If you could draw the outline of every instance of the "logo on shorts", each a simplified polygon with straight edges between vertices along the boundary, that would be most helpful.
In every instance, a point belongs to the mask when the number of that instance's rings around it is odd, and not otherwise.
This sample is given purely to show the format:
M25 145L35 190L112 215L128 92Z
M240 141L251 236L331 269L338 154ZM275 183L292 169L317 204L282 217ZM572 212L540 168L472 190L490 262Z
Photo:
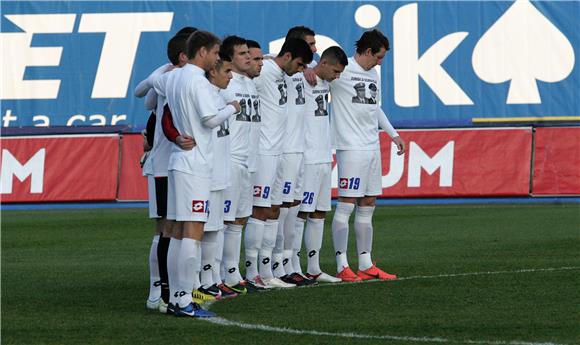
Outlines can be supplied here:
M205 211L205 201L201 200L193 200L192 203L192 212L199 213L204 213Z
M260 186L254 186L253 195L255 197L260 197L262 193L262 187Z
M348 189L348 178L340 178L339 181L339 188L342 189Z

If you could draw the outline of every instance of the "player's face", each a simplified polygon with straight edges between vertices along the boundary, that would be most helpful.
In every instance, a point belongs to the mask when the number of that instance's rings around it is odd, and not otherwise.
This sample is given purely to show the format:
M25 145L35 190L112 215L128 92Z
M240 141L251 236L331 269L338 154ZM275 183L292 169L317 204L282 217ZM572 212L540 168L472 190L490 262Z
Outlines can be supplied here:
M382 61L384 58L386 54L386 49L383 47L382 46L378 53L372 54L374 53L370 52L369 60L370 68L372 68L378 65L381 65Z
M247 73L249 77L253 78L259 76L263 65L263 54L260 48L250 48L249 50L250 62L250 67Z
M232 78L232 63L227 61L223 61L221 67L222 68L215 68L209 73L212 77L212 83L216 86L221 89L226 89L229 83Z
M244 44L245 45L238 45L234 46L234 52L232 61L233 69L234 71L243 73L247 73L251 66L251 62L250 55L248 47Z
M316 43L315 37L311 35L307 35L309 36L305 36L304 39L309 46L313 54L317 52Z
M324 81L330 82L336 79L338 79L345 68L345 66L340 64L340 63L331 64L327 61L329 60L325 60L321 62L321 68L322 72L321 75L321 79L326 80Z
M205 54L203 55L204 61L204 69L205 71L209 71L214 68L215 68L216 64L219 59L219 45L217 44L210 49L205 51ZM202 47L201 50L207 49Z
M306 66L303 61L304 60L301 57L290 60L289 60L284 69L287 75L291 76L299 72L302 72Z

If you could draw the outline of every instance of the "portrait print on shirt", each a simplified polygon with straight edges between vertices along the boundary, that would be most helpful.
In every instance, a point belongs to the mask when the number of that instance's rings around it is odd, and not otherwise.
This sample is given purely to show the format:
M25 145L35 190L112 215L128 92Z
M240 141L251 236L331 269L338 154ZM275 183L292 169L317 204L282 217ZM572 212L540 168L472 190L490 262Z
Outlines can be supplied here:
M251 122L261 122L261 117L259 113L259 105L260 103L258 99L256 99L253 101L254 113L251 118Z
M298 95L296 99L295 98L295 103L296 105L300 105L305 104L304 87L303 81L301 78L300 80L296 85L295 87Z
M236 117L236 121L242 121L251 122L249 112L251 112L251 100L245 101L247 100L243 98L239 100L240 108L241 109L239 113L238 113ZM248 109L249 107L249 111L248 113Z
M378 89L375 83L370 83L368 87L370 92L370 95L371 97L367 99L367 103L370 104L377 104L377 91Z
M282 80L282 82L278 83L278 90L280 93L279 105L283 105L287 103L287 85L285 80Z
M354 85L355 92L355 96L352 97L352 103L367 104L369 103L367 98L366 97L366 86L364 82L360 82Z
M324 95L326 96L321 95L317 96L315 100L317 104L317 108L314 113L315 116L328 116L327 106L328 98L328 94Z
M227 120L220 124L219 129L217 132L217 138L227 136L230 134L229 127L229 121Z

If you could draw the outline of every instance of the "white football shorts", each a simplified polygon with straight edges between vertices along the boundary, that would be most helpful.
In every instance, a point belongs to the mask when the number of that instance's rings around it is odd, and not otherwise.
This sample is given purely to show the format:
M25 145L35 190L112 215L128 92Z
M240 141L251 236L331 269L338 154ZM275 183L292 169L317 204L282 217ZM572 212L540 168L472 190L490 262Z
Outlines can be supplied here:
M204 227L205 232L222 230L224 227L224 190L219 190L217 191L211 191L209 201L209 211L208 220Z
M282 203L279 195L275 195L273 187L277 176L277 172L283 155L263 155L259 154L257 158L257 171L252 174L253 178L253 205L261 207L270 207L273 205L278 205Z
M178 171L172 170L173 180L175 211L176 221L190 221L207 222L208 218L211 179L192 175Z
M282 158L281 165L277 173L275 185L275 196L281 195L279 199L283 202L292 202L295 200L300 200L302 196L300 188L301 188L301 179L303 174L304 164L304 157L303 153L283 153Z
M245 218L250 216L252 212L253 201L252 198L252 191L251 176L247 167L244 166L233 161L230 167L230 185L224 192L224 201L223 205L225 221L235 221L236 218Z
M302 202L300 208L300 212L330 211L331 209L331 185L332 163L321 163L319 164L304 164L303 194L301 200Z
M336 156L338 168L338 195L341 197L354 197L377 196L382 194L382 170L380 150L364 151L353 151L337 150Z

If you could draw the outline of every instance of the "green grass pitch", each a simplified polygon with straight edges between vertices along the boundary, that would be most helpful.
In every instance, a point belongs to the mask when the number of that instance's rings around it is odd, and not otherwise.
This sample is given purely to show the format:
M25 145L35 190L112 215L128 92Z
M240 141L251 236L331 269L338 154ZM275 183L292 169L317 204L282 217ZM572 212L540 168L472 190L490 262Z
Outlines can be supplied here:
M375 238L373 256L379 266L400 276L399 281L312 287L261 293L215 303L211 307L228 325L172 317L146 311L145 304L148 291L148 255L153 226L144 209L125 210L2 211L1 292L1 340L3 344L354 344L481 344L532 345L540 343L569 344L580 343L580 208L578 204L560 205L426 206L377 207L374 220ZM322 268L332 274L335 270L328 215L321 259ZM349 260L352 268L358 267L354 250L354 232L351 225Z

